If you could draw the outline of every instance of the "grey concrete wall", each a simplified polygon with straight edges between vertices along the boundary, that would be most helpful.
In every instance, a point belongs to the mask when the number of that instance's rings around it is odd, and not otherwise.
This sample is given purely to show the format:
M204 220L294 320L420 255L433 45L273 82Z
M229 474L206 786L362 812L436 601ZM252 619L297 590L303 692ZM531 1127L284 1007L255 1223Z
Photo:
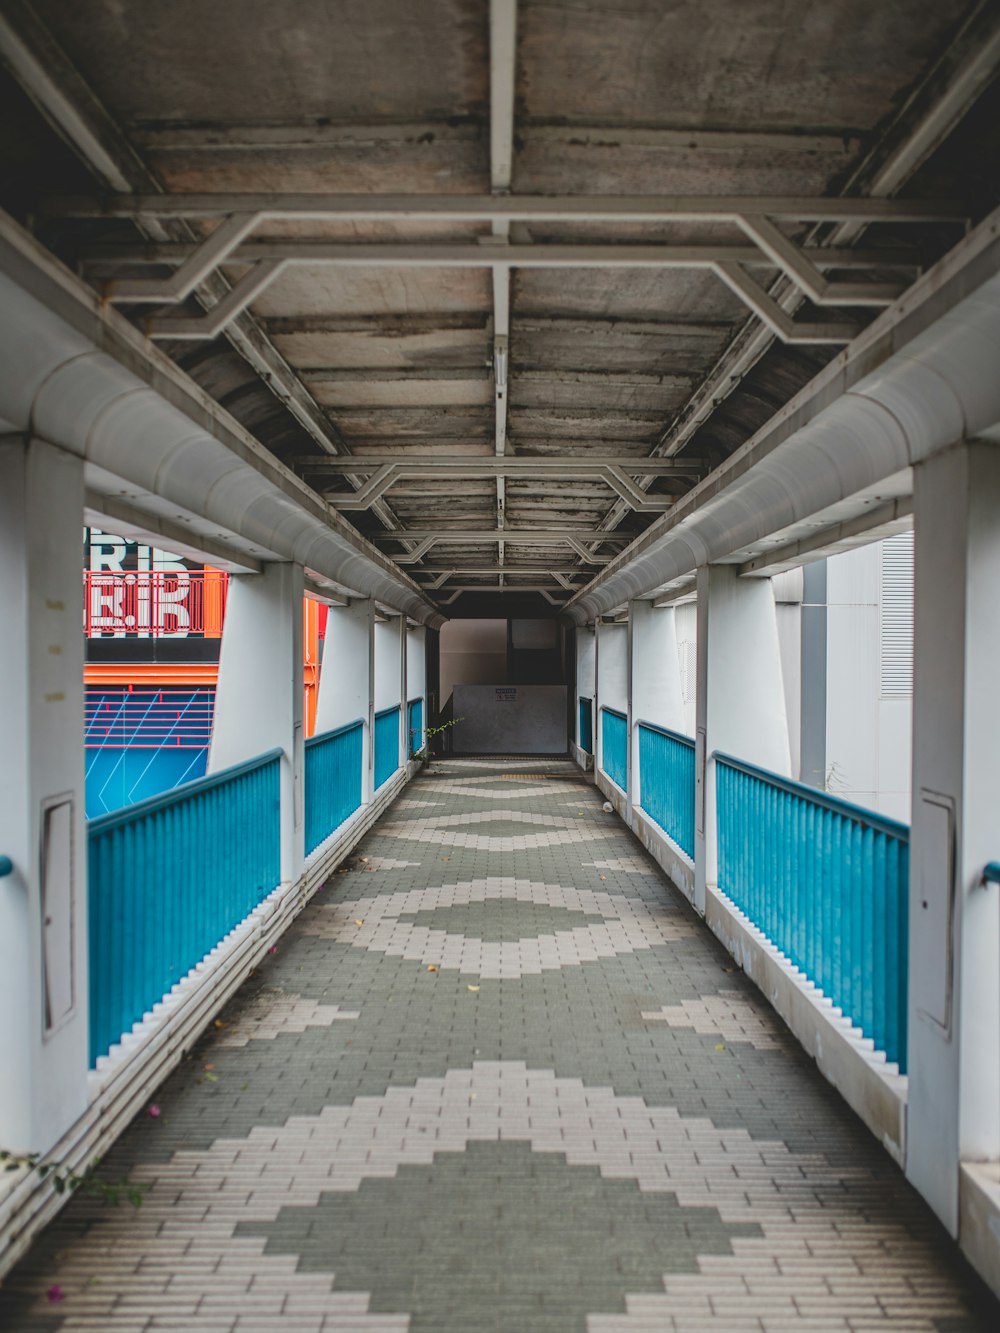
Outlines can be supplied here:
M454 690L454 717L463 719L454 729L454 748L458 753L565 753L568 745L566 718L566 687L558 686L455 685Z

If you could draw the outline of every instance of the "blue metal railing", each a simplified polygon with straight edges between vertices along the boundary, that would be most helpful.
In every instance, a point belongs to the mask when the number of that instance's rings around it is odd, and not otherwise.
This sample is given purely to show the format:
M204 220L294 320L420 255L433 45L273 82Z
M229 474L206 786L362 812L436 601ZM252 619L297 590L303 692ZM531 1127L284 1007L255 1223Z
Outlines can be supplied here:
M686 736L641 720L638 724L639 750L639 787L641 807L690 858L695 855L695 742Z
M593 703L591 698L580 696L579 701L578 742L579 748L586 753L593 754Z
M362 804L363 721L358 721L306 740L304 762L305 808L305 850L307 855L313 851Z
M407 715L408 755L412 758L417 752L423 748L424 741L423 724L423 698L408 701Z
M275 888L280 879L280 799L279 768L283 753L280 749L89 822L88 826L89 876L90 1057L92 1065L120 1039Z
M908 952L908 826L725 755L715 754L718 825L718 885L746 915L881 1051L905 1073Z
M627 769L628 729L626 715L606 707L601 707L602 768L606 775L621 789L625 791L627 784Z
M399 726L400 722L400 706L396 706L376 713L374 723L374 786L377 791L400 766Z

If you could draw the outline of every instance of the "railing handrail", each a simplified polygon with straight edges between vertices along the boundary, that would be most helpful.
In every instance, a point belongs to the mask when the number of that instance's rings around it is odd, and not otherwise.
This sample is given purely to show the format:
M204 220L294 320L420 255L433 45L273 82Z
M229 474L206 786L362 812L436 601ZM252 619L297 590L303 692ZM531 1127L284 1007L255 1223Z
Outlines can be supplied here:
M364 726L364 719L360 718L332 730L317 734L305 740L304 748L308 749L320 743L331 740L359 726Z
M419 702L423 702L424 696L415 696L407 700L408 706Z
M580 702L584 702L593 703L593 696L583 695L585 694L579 694L578 698Z
M202 794L235 778L254 771L284 756L284 749L277 747L260 755L209 775L183 783L167 791L87 821L88 835L103 833L121 824L132 822L138 818Z
M765 780L770 784L795 796L801 797L836 813L845 815L859 822L880 830L909 843L910 827L906 824L792 779L783 776L723 752L715 751L712 755L713 759L748 775Z
M606 712L627 722L627 715L626 713L607 705L600 705L600 712Z
M400 710L401 704L397 703L374 713L375 720Z
M693 750L697 747L694 739L683 734L644 719L640 719L634 724L638 727L642 727L663 735L688 747Z

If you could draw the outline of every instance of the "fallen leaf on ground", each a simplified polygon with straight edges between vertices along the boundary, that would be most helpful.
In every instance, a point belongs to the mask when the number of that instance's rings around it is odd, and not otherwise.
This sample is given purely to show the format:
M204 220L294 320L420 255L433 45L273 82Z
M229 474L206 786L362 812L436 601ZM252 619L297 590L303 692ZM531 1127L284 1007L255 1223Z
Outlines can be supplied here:
M469 985L467 988L468 991L472 993L478 993L480 989L480 985Z
M724 1051L726 1048L724 1043L716 1043L715 1048L716 1051Z
M598 878L602 881L606 881L607 877L603 874L601 874Z
M427 965L427 972L435 972L439 969L434 965Z
M365 856L359 856L359 861L364 864L367 864L369 858Z
M363 919L355 919L353 923L357 926L362 926L363 924Z

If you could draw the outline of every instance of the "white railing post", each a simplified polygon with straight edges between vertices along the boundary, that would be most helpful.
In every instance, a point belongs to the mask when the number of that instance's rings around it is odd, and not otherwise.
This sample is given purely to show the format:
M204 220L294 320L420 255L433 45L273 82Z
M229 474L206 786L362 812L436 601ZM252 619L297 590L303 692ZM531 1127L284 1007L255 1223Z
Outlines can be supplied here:
M316 712L316 735L361 719L364 724L362 755L362 804L372 800L373 765L374 662L373 647L374 603L369 599L352 599L347 606L330 606Z
M225 622L221 644L216 702L207 772L214 773L278 747L285 751L281 771L281 882L294 884L300 876L304 859L304 744L303 605L304 590L302 565L270 562L261 574L230 576Z
M1000 708L996 702L1000 648L1000 453L995 444L977 441L937 454L914 468L915 578L912 810L910 883L909 1068L907 1174L953 1234L967 1230L960 1222L960 1162L999 1160L1000 1144L1000 887L981 883L984 864L997 858L1000 845ZM1000 1255L993 1236L993 1264Z
M695 908L704 915L708 888L718 883L717 840L713 751L724 751L783 776L790 776L790 753L774 598L769 579L740 578L734 565L701 566L697 576L698 620L697 642Z
M84 783L84 652L80 574L84 492L83 461L42 442L17 439L0 442L0 622L3 628L3 688L0 692L0 857L10 858L10 869L0 882L0 1146L19 1152L48 1151L86 1107L88 1055L87 850Z

